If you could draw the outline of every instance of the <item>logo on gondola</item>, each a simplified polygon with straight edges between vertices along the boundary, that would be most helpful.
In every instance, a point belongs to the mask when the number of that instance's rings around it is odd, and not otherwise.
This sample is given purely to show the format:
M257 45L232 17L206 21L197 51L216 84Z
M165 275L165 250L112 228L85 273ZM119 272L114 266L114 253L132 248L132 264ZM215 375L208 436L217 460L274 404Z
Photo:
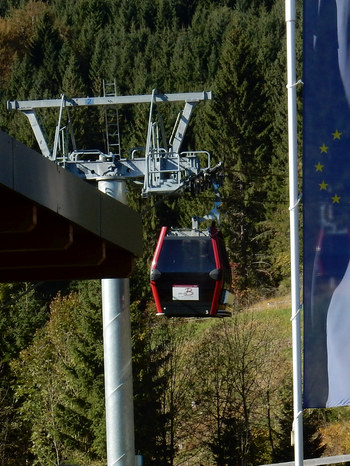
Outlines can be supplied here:
M172 299L175 300L199 300L199 286L197 285L172 285Z

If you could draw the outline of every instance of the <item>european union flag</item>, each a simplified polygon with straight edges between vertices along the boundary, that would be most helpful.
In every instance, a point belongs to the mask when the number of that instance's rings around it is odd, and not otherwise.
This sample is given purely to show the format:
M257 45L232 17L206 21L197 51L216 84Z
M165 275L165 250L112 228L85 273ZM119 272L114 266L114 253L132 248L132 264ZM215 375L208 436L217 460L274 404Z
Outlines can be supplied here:
M350 0L304 0L303 118L303 231L304 281L303 285L304 303L304 408L350 405L350 187Z

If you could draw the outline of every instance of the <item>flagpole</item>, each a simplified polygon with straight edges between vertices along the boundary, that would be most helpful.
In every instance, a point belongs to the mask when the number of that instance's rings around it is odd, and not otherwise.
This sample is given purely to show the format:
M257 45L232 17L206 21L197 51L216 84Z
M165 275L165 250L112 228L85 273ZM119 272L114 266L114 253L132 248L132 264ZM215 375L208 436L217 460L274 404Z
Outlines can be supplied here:
M298 188L298 166L297 141L296 70L295 37L296 6L295 0L285 0L287 46L287 78L288 100L288 131L289 165L290 239L291 269L292 338L293 366L293 409L294 413L293 430L295 462L295 466L303 466L303 422L302 399L301 352L301 322L300 311L299 264L299 224L298 220L299 212L298 205L299 201Z

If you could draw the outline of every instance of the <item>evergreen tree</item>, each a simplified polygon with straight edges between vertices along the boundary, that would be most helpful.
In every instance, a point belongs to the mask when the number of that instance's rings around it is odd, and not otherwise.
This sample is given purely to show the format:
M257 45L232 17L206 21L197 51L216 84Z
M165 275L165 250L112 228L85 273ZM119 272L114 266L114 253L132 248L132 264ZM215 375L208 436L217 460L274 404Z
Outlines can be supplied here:
M214 92L215 98L207 134L218 141L214 149L217 159L224 160L227 176L224 189L224 203L223 208L231 219L230 226L227 226L226 233L230 238L229 246L233 262L237 263L243 289L262 283L262 278L254 264L258 261L259 255L266 246L260 235L259 226L264 217L266 193L263 183L264 172L269 165L270 157L270 145L268 134L270 123L266 113L266 101L264 89L264 77L255 60L257 41L255 37L257 19L253 14L236 14L223 47L220 59L221 67L218 73Z
M192 24L189 32L193 56L199 60L199 77L193 76L191 86L205 86L207 82L210 86L215 82L219 64L219 59L223 42L225 41L226 33L233 17L233 11L229 8L225 6L214 6L211 4L207 7L201 8L197 8L192 20Z
M136 453L141 454L145 465L152 464L160 464L165 457L162 436L167 420L166 415L162 414L161 407L161 401L163 394L167 389L167 379L158 375L165 358L162 347L154 333L157 326L155 313L148 308L146 299L132 304L131 309L132 320L133 366L134 413L135 421L135 445Z
M37 335L33 342L12 365L17 380L16 389L17 397L22 401L20 410L23 419L30 427L31 451L37 460L46 464L56 464L63 460L82 462L89 464L92 460L103 459L105 454L104 429L102 322L95 302L100 293L90 282L87 296L80 298L75 294L54 300L51 306L50 321Z
M285 87L285 58L286 54L285 45L285 28L283 20L284 3L278 0L270 12L263 15L263 27L269 32L266 38L266 46L262 49L260 61L265 71L267 91L269 97L267 110L272 122L270 134L272 146L272 154L268 177L265 182L267 194L266 204L266 219L263 226L268 242L268 247L265 261L270 264L270 275L272 285L277 287L282 284L282 293L287 289L290 277L289 226L288 199L288 156L287 107L287 93Z
M55 27L53 17L48 13L46 13L37 27L36 32L31 40L29 50L29 57L34 68L33 85L33 97L37 98L56 97L58 93L58 88L60 80L59 69L58 65L59 53L62 43L58 29Z
M294 446L292 445L291 438L293 419L292 390L292 382L289 377L285 382L285 384L281 389L282 408L280 416L278 418L278 429L276 445L273 456L273 462L281 462L292 461L294 458ZM304 458L308 459L321 457L327 446L323 444L322 437L319 431L320 425L320 419L317 414L316 410L305 410L303 413L303 438Z
M0 329L2 337L0 344L0 410L1 414L0 431L0 465L5 466L15 465L17 461L25 462L29 449L29 440L28 427L18 415L18 402L14 396L13 377L10 367L11 361L19 355L20 351L30 344L37 329L45 324L47 317L47 310L44 304L35 297L35 286L28 283L21 284L1 284L0 289L1 302L0 317ZM17 442L20 437L22 442Z
M60 1L5 0L0 7L0 69L3 79L0 85L0 127L28 145L37 148L31 128L24 114L6 112L6 99L57 98L62 92L71 97L102 94L102 80L117 80L117 93L127 95L149 93L155 88L160 92L214 90L214 101L197 105L183 149L210 150L213 163L224 160L226 173L221 210L222 227L236 275L234 284L237 296L276 289L289 274L286 152L285 30L283 0L248 1L242 0L154 0L92 0ZM137 262L131 281L133 340L136 446L149 465L191 460L191 454L204 463L213 456L219 463L240 461L243 457L247 464L262 462L260 452L267 455L275 442L278 453L286 450L281 437L276 440L273 422L276 411L276 380L268 378L267 366L259 377L257 390L246 393L247 410L239 394L239 360L234 358L223 343L225 334L206 322L207 333L202 334L186 323L155 322L152 316L155 312L150 304L149 265L161 226L190 227L192 215L204 216L213 208L214 196L210 190L195 197L189 193L167 197L155 196L141 200L139 188L129 185L129 204L143 214L145 254ZM74 284L74 294L53 300L48 323L48 304L58 290L42 285L2 311L0 322L2 333L0 368L1 375L0 392L2 404L0 457L5 465L28 462L58 463L57 458L88 464L104 462L105 451L100 300L99 284L95 281ZM126 106L119 108L123 155L127 155L131 148L145 145L150 105ZM101 112L90 109L74 109L71 113L79 148L103 148L103 121ZM159 110L166 118L166 134L170 134L180 105L159 105ZM51 143L57 121L57 111L44 110L41 115ZM1 286L3 304L31 286L27 284ZM263 405L269 391L270 418ZM280 436L291 429L281 426L286 413L281 416ZM198 371L199 377L188 382L193 370ZM298 58L300 62L301 44L298 40ZM212 392L226 385L220 394ZM317 439L314 425L311 437ZM23 438L20 446L15 438Z

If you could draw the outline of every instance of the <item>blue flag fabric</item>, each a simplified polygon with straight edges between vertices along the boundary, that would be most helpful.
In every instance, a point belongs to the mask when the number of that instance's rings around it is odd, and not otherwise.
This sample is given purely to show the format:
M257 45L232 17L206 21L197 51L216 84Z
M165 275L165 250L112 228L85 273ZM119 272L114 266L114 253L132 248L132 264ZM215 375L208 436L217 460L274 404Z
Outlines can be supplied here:
M343 406L350 404L350 191L350 0L304 0L303 103L303 231L304 359L304 408Z

